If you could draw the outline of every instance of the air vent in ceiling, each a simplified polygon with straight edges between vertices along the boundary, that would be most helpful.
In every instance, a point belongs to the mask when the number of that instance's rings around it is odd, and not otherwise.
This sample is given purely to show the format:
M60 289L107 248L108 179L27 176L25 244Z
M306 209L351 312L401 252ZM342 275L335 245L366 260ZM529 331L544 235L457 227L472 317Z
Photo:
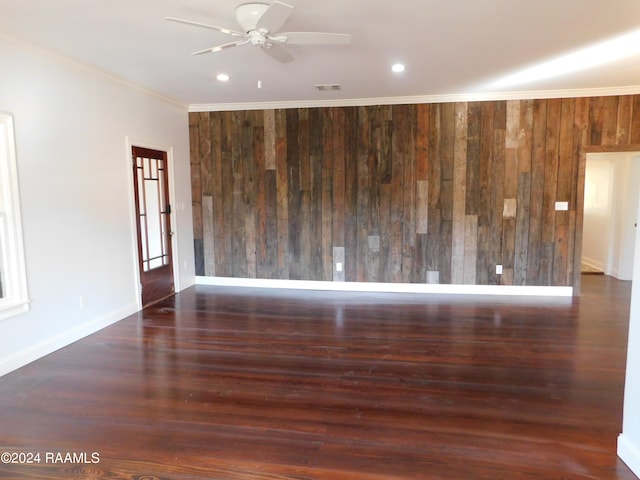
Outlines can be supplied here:
M340 91L342 87L338 84L322 84L320 85L315 85L315 87L318 91L322 92L327 91Z

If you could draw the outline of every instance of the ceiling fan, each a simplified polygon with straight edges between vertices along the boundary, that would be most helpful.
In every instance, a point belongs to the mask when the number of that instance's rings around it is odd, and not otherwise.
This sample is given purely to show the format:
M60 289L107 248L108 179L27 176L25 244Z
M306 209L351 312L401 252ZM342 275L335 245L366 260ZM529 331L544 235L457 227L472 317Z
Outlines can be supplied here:
M242 27L242 31L211 25L173 17L164 17L167 20L218 31L239 38L238 40L191 53L195 55L217 52L229 48L249 44L254 45L273 58L283 63L291 62L293 58L283 46L284 44L301 45L345 45L350 43L352 35L348 34L317 32L278 32L292 13L293 7L285 3L275 0L271 4L261 3L249 3L238 6L235 11L237 23Z

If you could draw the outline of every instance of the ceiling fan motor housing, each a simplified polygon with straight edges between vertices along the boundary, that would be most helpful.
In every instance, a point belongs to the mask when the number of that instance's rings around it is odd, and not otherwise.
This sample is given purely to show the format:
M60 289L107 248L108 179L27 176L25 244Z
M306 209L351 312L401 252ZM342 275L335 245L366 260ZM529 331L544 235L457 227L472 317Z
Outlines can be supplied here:
M268 48L272 45L268 37L262 33L256 30L249 31L250 43L255 46L259 46Z

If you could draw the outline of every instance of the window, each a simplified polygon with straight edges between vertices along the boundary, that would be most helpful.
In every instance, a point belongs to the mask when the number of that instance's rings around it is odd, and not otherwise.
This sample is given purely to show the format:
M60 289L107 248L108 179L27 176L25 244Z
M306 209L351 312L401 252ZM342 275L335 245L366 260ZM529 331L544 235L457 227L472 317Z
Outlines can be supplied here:
M8 317L29 310L28 298L20 213L16 157L13 123L13 119L11 115L0 113L0 319Z

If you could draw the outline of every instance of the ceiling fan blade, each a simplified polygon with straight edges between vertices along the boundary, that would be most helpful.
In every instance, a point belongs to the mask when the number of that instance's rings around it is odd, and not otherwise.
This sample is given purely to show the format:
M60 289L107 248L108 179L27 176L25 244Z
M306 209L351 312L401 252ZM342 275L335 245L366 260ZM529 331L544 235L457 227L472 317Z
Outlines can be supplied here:
M164 17L165 20L171 21L204 28L218 31L227 34L235 36L243 37L246 35L241 32L232 30L225 27L221 27L212 25L205 24L188 20L172 17Z
M350 43L353 35L347 34L316 32L283 32L273 37L273 40L280 41L287 44L308 45L346 45Z
M242 40L233 42L216 46L192 53L191 55L199 55L207 53L214 53L226 49L245 44L249 42L249 40Z
M270 46L265 46L261 48L263 52L282 63L288 63L294 60L294 59L281 45L277 44L270 44Z
M283 25L292 13L293 7L285 3L275 0L267 9L258 20L256 23L256 31L266 30L268 32L277 32L279 28Z

